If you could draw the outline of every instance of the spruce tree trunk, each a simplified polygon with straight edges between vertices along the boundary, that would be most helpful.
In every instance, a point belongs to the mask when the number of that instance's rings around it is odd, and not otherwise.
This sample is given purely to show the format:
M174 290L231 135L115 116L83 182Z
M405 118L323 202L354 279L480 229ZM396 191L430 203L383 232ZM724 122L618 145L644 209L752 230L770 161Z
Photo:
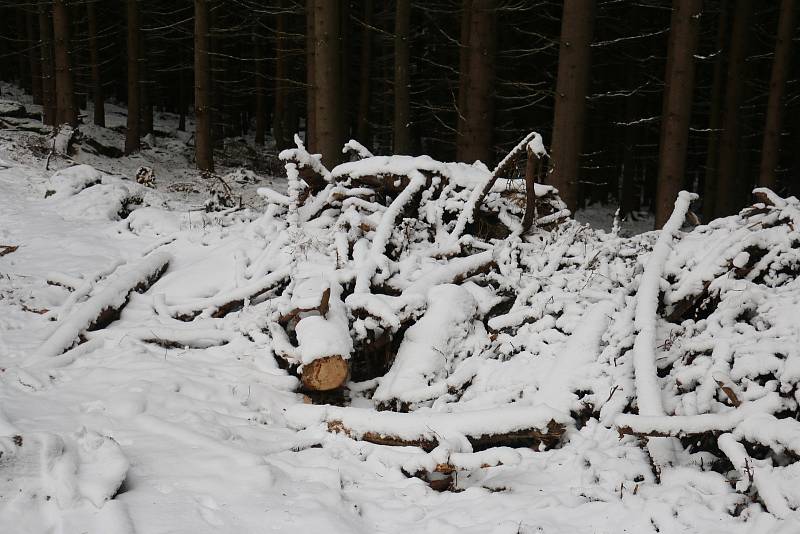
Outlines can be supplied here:
M466 127L467 107L467 98L468 88L470 84L469 70L470 58L470 34L471 26L472 0L463 0L462 4L460 26L459 57L459 75L457 105L456 159L460 159Z
M741 175L737 172L741 122L739 116L743 98L745 75L745 67L753 6L753 0L737 0L734 14L728 68L726 79L726 94L723 107L722 129L720 137L719 160L717 171L717 203L714 216L722 216L732 214L738 211L741 203L744 199L740 198L743 187L739 182Z
M590 46L593 30L595 0L564 0L562 19L551 151L551 167L550 182L558 189L561 197L573 213L578 204L578 187L580 175L580 164L585 126L586 104L590 70Z
M716 42L717 56L714 63L713 78L711 94L711 106L709 124L708 146L706 156L703 203L703 214L706 221L714 218L717 200L717 174L722 103L723 99L723 84L725 75L726 45L726 37L728 25L728 0L721 0Z
M778 27L770 83L759 176L759 186L775 189L777 184L775 175L775 171L779 163L780 139L786 79L789 70L792 36L794 28L795 10L795 0L781 0Z
M56 125L56 105L55 78L53 54L52 14L50 8L50 3L46 0L40 0L38 6L38 14L40 34L41 54L42 87L43 109L43 123L52 126Z
M56 89L57 125L66 123L74 127L78 126L78 116L75 104L73 78L70 61L69 16L64 0L53 0L53 27L56 77Z
M463 114L464 118L463 127L457 147L457 160L470 162L479 159L488 165L491 161L492 136L494 107L493 102L495 46L496 40L496 16L494 0L472 0L470 7L469 41L466 91Z
M151 68L149 64L147 42L145 35L140 32L139 37L139 50L140 66L139 70L140 78L139 86L140 92L140 118L141 122L140 131L140 135L144 136L153 132L153 84L151 78Z
M313 137L318 147L314 150L322 155L323 164L331 168L341 161L343 123L342 110L343 100L341 92L341 46L340 42L341 16L339 3L326 0L315 0L314 28L315 42L315 67L314 71L315 87L315 121L316 131Z
M26 32L28 51L29 68L31 75L31 83L33 103L39 105L43 104L42 85L41 60L38 43L37 26L38 22L35 18L35 13L32 8L26 9Z
M373 0L365 0L364 9L364 21L362 32L362 36L359 80L360 84L357 117L357 140L369 146L369 119L371 80L372 44L372 32L371 28L373 16Z
M619 188L620 217L628 217L640 209L640 186L637 182L637 165L635 159L636 144L641 140L642 128L636 122L642 115L643 104L641 94L631 94L625 98L624 120L626 124L623 137L622 156L622 165ZM626 75L626 87L634 87L636 83L634 69L628 69Z
M350 138L352 127L351 114L350 89L351 55L350 1L340 2L340 13L339 17L340 23L339 33L340 37L339 41L340 45L339 51L340 65L340 93L341 110L339 114L340 120L340 124L339 139L342 144ZM346 94L349 98L344 98Z
M87 14L88 32L92 90L94 109L93 123L104 128L105 124L104 96L101 72L101 63L97 41L97 20L95 3L91 1L86 3L87 9Z
M683 188L685 176L685 167L694 85L694 56L697 46L700 13L702 8L702 0L673 0L673 8L669 35L664 97L663 103L659 160L659 167L655 205L655 228L661 228L669 218L672 213L679 191Z
M284 150L292 145L292 133L289 118L288 78L289 74L286 16L284 12L284 2L280 1L276 19L275 42L276 55L275 68L275 106L272 125L277 151Z
M266 102L265 85L266 75L264 51L261 32L256 28L253 32L252 38L254 43L255 79L255 86L256 90L255 99L255 143L262 146L265 144L266 124Z
M194 98L195 102L195 115L196 129L195 133L196 165L201 170L213 172L214 168L211 138L210 95L210 80L208 46L209 27L208 22L208 8L206 0L195 0L194 54L195 88Z
M178 91L178 101L177 105L179 116L178 131L186 131L186 118L188 110L189 91L188 89L190 85L188 82L186 70L182 69L178 71L179 86Z
M137 0L127 0L127 105L128 109L126 129L125 150L125 155L132 154L140 149L140 84L139 61L139 17Z
M306 0L305 7L306 5L306 131L305 144L307 149L317 150L316 129L316 62L315 58L316 50L315 17L316 0Z
M394 138L393 153L398 154L408 154L410 147L410 99L409 76L409 50L410 0L397 0L396 5L394 44Z
M25 51L27 40L27 36L26 15L24 10L24 6L20 6L15 9L16 37L17 46L19 47L16 55L17 61L17 69L18 73L17 84L26 90L32 92L31 78L30 73L30 66L28 61L28 57Z

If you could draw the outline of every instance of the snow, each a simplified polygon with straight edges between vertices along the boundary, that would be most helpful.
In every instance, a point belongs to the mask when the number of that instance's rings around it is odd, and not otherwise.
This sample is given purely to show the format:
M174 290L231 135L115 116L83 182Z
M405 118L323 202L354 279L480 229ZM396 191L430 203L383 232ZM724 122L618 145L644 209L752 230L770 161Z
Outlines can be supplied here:
M210 213L197 211L204 195L174 187L194 179L172 116L160 115L156 126L167 135L135 157L108 159L84 151L52 158L50 172L9 129L0 136L0 244L20 246L0 261L0 531L120 533L315 532L597 533L602 532L786 533L799 531L800 424L795 418L800 370L796 234L797 201L762 192L773 205L691 229L681 227L686 194L667 230L628 237L572 221L503 238L472 236L465 221L454 244L450 239L473 193L490 171L484 166L436 162L428 158L372 156L350 143L361 158L325 172L327 185L301 202L305 187L298 175L291 191L285 177L265 177L245 188L245 207ZM333 353L355 360L372 337L385 331L397 345L386 369L361 382L349 382L339 406L306 404L296 370L279 367L281 357L299 366ZM477 437L544 427L552 421L566 428L556 446L473 449ZM340 182L346 173L374 174L377 168L408 178L419 194L398 193L385 202L369 187ZM692 434L656 472L641 438L617 433L624 425L639 433ZM439 493L414 474L443 466L454 469L454 491ZM679 303L701 291L713 296L714 305L703 313L666 319ZM484 204L513 221L522 215L503 195L505 183L488 194ZM373 433L433 443L433 448L381 445L358 439ZM87 330L99 310L126 304L106 328ZM151 166L159 177L153 190L134 183L137 168ZM168 264L168 271L144 293L128 291ZM447 184L432 194L422 168L446 178ZM291 157L318 170L319 161L298 145ZM124 109L109 104L109 125L124 125ZM110 129L101 133L118 143L121 137ZM326 289L330 291L327 312L320 309Z
M636 309L634 324L637 331L633 349L633 360L635 383L639 415L652 416L664 415L664 411L660 388L657 382L657 374L654 349L656 345L656 319L659 293L664 266L669 254L676 233L680 231L692 200L696 199L697 195L681 191L675 203L674 211L662 229L646 265L640 281L636 299ZM648 447L655 463L660 466L674 461L673 454L674 443L659 438L649 441Z
M448 385L441 375L444 370L447 358L451 358L456 344L461 343L474 327L471 323L476 311L477 304L471 294L464 288L451 284L444 284L435 287L428 292L428 304L424 315L406 332L390 371L379 380L373 399L378 402L394 401L412 403L417 403L433 399L446 393Z

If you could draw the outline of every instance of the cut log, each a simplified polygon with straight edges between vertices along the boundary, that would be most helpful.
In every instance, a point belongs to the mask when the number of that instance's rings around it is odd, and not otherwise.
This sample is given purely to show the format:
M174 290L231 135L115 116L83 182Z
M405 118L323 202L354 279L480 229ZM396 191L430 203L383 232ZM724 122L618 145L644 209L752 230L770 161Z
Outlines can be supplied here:
M519 447L530 447L538 450L547 449L557 446L568 424L573 421L570 415L544 405L532 406L517 406L453 413L438 413L422 412L400 413L348 407L296 405L286 409L287 422L294 428L307 428L324 422L329 431L345 434L351 438L382 445L418 447L426 451L431 451L441 444L469 442L472 452L500 446Z
M536 450L553 448L558 444L565 430L566 426L551 419L544 428L530 428L514 431L466 436L474 451L482 451L493 447L532 448ZM338 420L328 422L328 431L336 433L342 433L352 438L380 445L397 446L409 446L418 447L428 452L433 451L439 444L439 440L435 437L420 437L408 439L393 435L369 431L358 435Z
M190 321L205 311L213 318L220 318L243 307L246 301L250 301L281 285L289 275L289 268L282 268L250 282L245 285L228 292L211 297L198 299L177 305L168 307L172 317L184 321Z
M342 387L348 378L349 368L347 361L341 356L330 356L317 359L303 366L301 374L301 381L304 387L313 391L329 391Z
M117 319L134 291L142 292L147 290L167 269L170 258L168 254L159 252L150 255L133 264L122 267L115 272L102 290L91 296L59 324L54 332L38 349L37 355L41 357L52 357L57 356L77 344L85 332L102 328Z

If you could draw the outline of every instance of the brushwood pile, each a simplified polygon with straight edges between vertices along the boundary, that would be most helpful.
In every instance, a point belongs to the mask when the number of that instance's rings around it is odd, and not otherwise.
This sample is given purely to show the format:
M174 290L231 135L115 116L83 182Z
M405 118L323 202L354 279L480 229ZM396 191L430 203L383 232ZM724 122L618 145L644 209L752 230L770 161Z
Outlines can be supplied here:
M574 221L554 188L541 184L548 157L539 135L531 133L492 171L481 164L443 163L426 156L375 156L353 140L343 148L350 160L329 170L296 138L296 148L284 151L287 190L259 189L266 208L257 212L228 205L201 216L214 221L215 248L195 247L189 262L181 257L177 245L189 232L162 212L152 190L81 165L55 173L47 189L48 202L114 200L107 214L123 235L154 232L158 240L141 255L81 283L53 274L47 282L73 295L60 314L41 312L54 324L47 338L34 350L27 378L52 358L72 358L133 343L164 353L243 354L257 350L287 393L275 416L288 429L369 444L405 477L420 479L436 491L463 491L465 477L503 466L522 469L521 455L564 449L587 428L610 428L625 447L617 460L641 467L619 470L612 484L621 494L626 484L655 486L680 477L700 477L726 495L719 511L745 520L760 511L785 520L800 506L800 232L800 201L762 189L754 191L754 203L736 215L701 224L691 211L697 195L682 192L664 229L632 236L598 230ZM246 402L256 402L260 393L254 388Z

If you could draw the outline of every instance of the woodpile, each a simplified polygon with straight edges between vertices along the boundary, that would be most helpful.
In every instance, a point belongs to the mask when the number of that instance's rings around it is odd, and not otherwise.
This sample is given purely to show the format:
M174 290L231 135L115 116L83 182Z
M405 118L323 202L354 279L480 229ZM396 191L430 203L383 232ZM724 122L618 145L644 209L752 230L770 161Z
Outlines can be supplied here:
M497 270L492 239L525 233L541 223L550 228L569 215L553 189L534 182L545 154L538 134L530 134L490 173L478 167L437 162L428 157L374 156L352 140L346 148L358 158L328 171L318 155L309 154L297 138L297 148L282 152L289 181L288 196L263 188L260 194L287 218L287 231L294 242L286 289L278 299L278 314L270 326L271 335L279 340L275 352L284 367L298 373L305 391L325 391L342 387L349 375L363 381L378 377L389 371L408 328L425 312L427 294L436 286L480 279ZM336 341L327 351L316 348L309 357L297 330L312 322L322 329L314 335L330 330L335 338L347 337L351 342ZM401 264L414 258L424 262L424 270L412 265L411 273ZM509 183L527 184L518 196ZM527 170L524 175L517 171L520 161ZM331 306L331 288L335 288L335 306Z

